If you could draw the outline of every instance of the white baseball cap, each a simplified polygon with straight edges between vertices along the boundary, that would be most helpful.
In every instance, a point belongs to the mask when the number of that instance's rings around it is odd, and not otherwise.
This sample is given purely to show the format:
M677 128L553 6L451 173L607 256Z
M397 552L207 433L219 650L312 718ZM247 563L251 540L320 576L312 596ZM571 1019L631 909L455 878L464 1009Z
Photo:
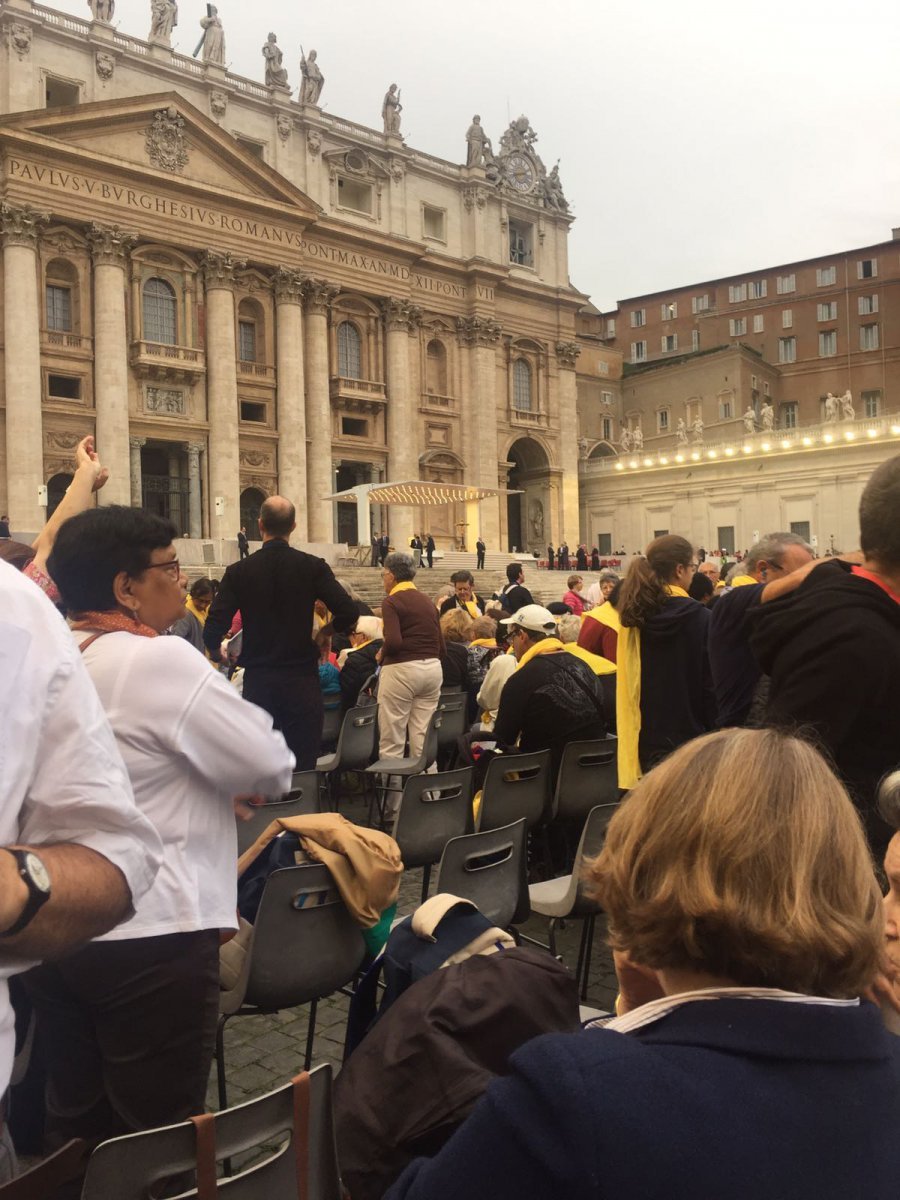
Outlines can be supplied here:
M515 625L530 632L541 633L550 633L556 630L557 626L556 619L548 609L538 604L530 604L524 606L510 617L499 621L506 626Z

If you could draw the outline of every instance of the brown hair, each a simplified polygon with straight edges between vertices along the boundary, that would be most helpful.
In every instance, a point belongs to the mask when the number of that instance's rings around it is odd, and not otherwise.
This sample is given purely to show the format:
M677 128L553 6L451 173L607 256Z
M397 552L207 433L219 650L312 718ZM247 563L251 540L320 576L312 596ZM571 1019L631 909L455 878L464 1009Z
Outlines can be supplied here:
M34 558L36 553L32 546L12 539L0 539L0 559L4 560L21 572Z
M576 584L583 581L583 577L577 574L573 574L568 577L567 586L569 590L573 590Z
M666 585L674 578L677 567L690 565L693 559L692 545L683 537L676 535L665 535L652 540L646 551L646 557L634 557L630 563L617 600L617 608L622 626L640 627L651 617L661 610L667 599Z
M611 945L647 967L697 970L747 986L771 986L832 997L852 997L868 986L878 970L884 935L881 900L860 820L844 788L814 746L775 730L728 729L686 743L639 782L610 821L602 853L587 867L591 888L608 915Z
M440 626L446 641L466 644L472 639L473 620L466 610L459 608L450 610L440 618Z
M497 622L492 616L484 615L474 620L470 632L470 636L472 640L479 639L488 639L495 638L497 634Z
M862 494L859 511L860 533L860 545L866 556L885 566L896 568L900 565L900 521L896 518L900 507L900 454L881 464L872 474Z

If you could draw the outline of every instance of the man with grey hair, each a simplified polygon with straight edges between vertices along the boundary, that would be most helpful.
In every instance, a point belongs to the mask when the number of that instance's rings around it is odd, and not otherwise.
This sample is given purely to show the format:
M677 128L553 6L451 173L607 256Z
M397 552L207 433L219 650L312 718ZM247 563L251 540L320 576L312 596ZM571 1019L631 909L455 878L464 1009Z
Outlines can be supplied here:
M759 606L795 590L814 564L812 551L804 540L793 533L779 532L766 535L752 547L737 574L730 577L730 586L711 608L708 650L720 727L741 726L747 722L762 673L750 646L751 615Z

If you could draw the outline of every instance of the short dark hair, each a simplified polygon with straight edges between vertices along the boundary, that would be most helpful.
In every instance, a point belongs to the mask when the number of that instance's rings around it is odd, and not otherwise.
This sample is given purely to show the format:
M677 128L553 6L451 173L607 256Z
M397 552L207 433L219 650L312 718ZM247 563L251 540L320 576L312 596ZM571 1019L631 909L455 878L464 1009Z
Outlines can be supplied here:
M452 573L450 577L450 582L454 585L458 583L467 583L474 586L474 576L467 570L459 570Z
M262 527L266 532L275 537L288 537L294 528L296 520L295 506L289 501L275 502L275 498L269 497L262 504L260 509L259 520Z
M191 584L189 591L191 597L195 599L214 595L214 590L212 582L209 578L199 578Z
M714 586L711 580L707 575L703 574L698 571L693 577L687 590L690 598L700 602L712 596L714 592Z
M900 511L900 454L880 465L872 474L862 494L859 511L860 535L860 545L867 558L873 559L880 564L896 568L900 566L900 521L897 516Z
M510 563L506 568L506 575L509 583L516 583L523 570L521 563Z
M149 568L152 550L167 548L177 536L176 528L170 521L140 509L128 506L110 505L87 510L65 521L59 531L47 565L48 572L58 587L66 607L73 612L108 611L117 607L112 582L122 571L134 579Z

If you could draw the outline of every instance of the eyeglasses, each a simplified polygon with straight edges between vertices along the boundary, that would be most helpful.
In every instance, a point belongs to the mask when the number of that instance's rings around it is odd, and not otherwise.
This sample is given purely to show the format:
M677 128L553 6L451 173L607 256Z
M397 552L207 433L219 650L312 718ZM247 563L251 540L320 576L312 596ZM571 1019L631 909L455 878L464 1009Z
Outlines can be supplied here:
M177 559L162 563L151 564L145 569L159 569L165 571L172 578L177 580L181 574L179 561Z

